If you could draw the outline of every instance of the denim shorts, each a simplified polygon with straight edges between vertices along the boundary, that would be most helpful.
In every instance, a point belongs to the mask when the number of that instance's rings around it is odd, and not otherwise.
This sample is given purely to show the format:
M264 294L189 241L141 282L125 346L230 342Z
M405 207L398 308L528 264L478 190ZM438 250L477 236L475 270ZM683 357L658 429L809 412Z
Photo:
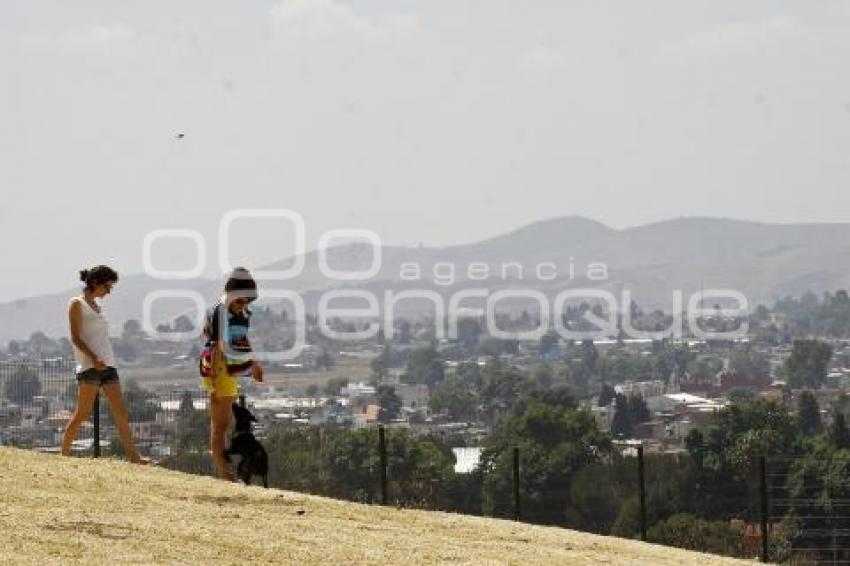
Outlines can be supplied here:
M119 376L117 370L113 367L108 367L104 370L100 370L95 368L90 368L78 373L76 377L78 382L99 385L105 385L111 383L117 383L119 380Z

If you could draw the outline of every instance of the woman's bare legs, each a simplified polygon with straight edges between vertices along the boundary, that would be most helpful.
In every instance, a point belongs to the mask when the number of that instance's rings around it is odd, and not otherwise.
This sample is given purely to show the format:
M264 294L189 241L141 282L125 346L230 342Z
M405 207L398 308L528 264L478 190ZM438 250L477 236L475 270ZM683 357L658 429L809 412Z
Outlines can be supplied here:
M80 426L89 416L99 389L99 384L94 383L79 382L78 387L78 397L75 410L65 429L61 444L61 454L65 456L70 455L72 443L76 439Z
M127 452L130 461L134 463L141 463L142 459L134 440L132 437L132 433L129 425L128 412L123 401L122 392L119 382L111 382L103 385L103 390L107 398L121 440Z
M227 461L224 456L225 442L225 437L230 425L232 413L232 407L235 397L219 397L214 394L210 394L210 414L211 418L210 437L210 442L213 462L215 465L220 478L229 481L234 481L235 477Z

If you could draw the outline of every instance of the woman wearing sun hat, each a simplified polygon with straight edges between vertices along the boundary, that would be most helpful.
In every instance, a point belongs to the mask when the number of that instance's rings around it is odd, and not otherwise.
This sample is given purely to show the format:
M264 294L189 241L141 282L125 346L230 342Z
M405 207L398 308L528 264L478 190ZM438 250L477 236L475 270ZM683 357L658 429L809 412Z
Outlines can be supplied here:
M204 332L207 342L201 357L200 365L203 387L210 393L210 442L213 461L221 478L233 481L234 475L224 455L225 438L232 416L232 405L238 395L239 377L248 374L257 382L263 381L263 368L254 358L248 335L251 313L247 306L257 298L257 285L249 271L243 268L236 268L229 276L220 299L208 314Z

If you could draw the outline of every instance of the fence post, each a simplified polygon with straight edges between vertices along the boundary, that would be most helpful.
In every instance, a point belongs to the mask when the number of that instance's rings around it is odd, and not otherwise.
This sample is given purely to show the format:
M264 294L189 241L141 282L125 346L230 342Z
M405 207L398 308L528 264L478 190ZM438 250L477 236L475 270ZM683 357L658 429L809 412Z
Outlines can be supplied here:
M638 478L640 515L640 536L642 541L647 541L646 497L646 492L644 466L644 449L642 445L637 447Z
M100 408L99 393L95 395L92 410L93 438L93 457L96 458L100 457L101 453L100 440Z
M768 500L766 464L766 456L761 456L759 460L760 492L760 510L761 532L761 561L767 563L769 558L768 551Z
M379 425L378 431L379 435L380 470L381 492L381 501L384 506L388 503L387 476L387 458L385 434L385 429L383 425Z
M513 447L513 488L514 510L514 516L515 520L520 521L521 517L520 481L520 468L519 447Z

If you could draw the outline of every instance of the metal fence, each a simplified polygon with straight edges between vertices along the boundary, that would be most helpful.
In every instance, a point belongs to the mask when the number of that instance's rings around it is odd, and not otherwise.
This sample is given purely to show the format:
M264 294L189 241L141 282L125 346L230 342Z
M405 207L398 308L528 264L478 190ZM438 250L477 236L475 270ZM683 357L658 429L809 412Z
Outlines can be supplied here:
M65 428L76 406L77 388L74 363L66 360L46 360L44 361L0 362L0 444L58 453ZM123 391L133 437L142 455L160 462L164 465L195 473L212 473L213 469L208 452L209 430L208 397L202 390L195 389L153 393L131 385ZM89 419L83 423L71 448L73 455L120 456L125 455L112 414L105 397L101 394L96 401Z
M58 450L61 433L76 402L76 383L74 379L74 363L67 360L52 360L0 362L0 444L35 448L47 451ZM75 448L92 445L92 428L90 424L81 428Z
M850 460L839 455L816 460L792 457L767 459L765 489L767 493L769 526L772 531L770 553L773 558L795 564L850 564Z

